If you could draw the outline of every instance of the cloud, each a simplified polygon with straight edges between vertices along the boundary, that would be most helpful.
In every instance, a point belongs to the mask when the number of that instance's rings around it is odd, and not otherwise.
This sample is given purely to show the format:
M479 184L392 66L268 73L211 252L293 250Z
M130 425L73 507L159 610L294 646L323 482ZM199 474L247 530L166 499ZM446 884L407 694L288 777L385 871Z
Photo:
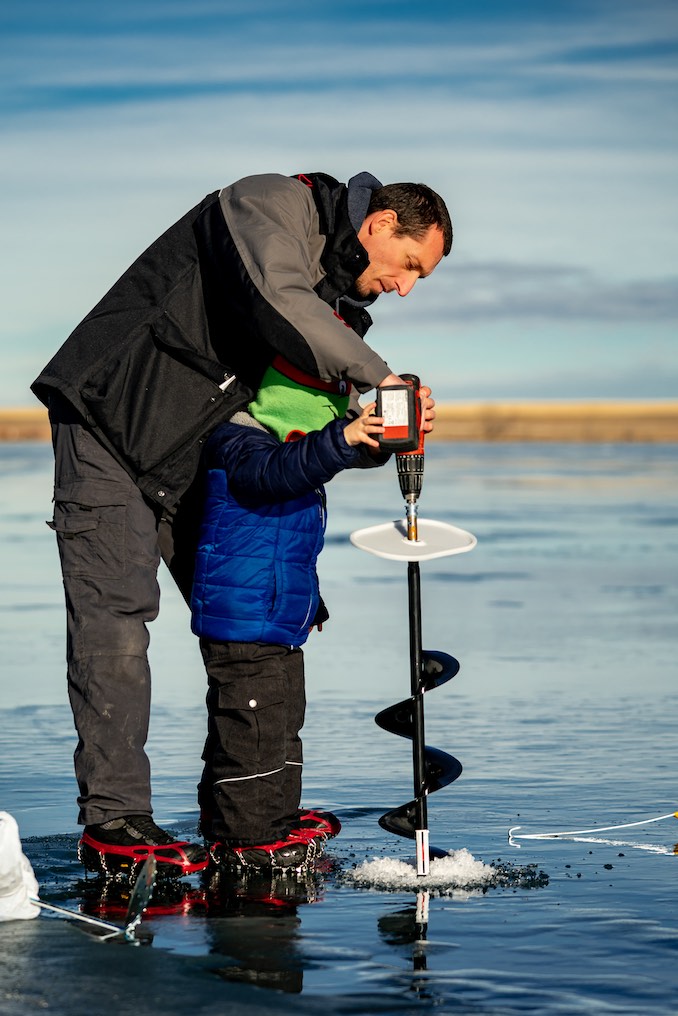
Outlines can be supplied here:
M605 281L594 273L576 266L559 265L496 263L445 266L445 279L436 279L435 274L417 293L417 313L420 320L430 321L452 315L460 322L504 320L566 321L615 322L637 321L648 322L678 321L678 276L652 280L638 279L620 283ZM391 300L381 316L397 327L399 309Z
M374 319L402 342L420 323L439 336L456 323L475 337L462 349L465 362L472 363L475 348L493 350L477 370L512 371L493 343L495 329L598 326L598 345L615 364L621 349L607 326L642 324L623 352L634 366L648 337L664 334L677 312L673 277L678 273L675 117L675 42L678 31L674 2L614 0L513 4L476 0L416 5L400 0L324 5L301 0L292 9L274 0L119 0L114 6L83 0L10 0L0 8L0 125L3 131L0 196L3 231L3 349L19 342L37 367L142 249L204 194L246 173L323 170L343 179L364 168L385 179L424 179L448 199L456 229L453 255L405 301L380 300ZM531 347L516 339L516 356L529 363L530 376L546 377L557 356L552 346Z
M678 34L669 3L647 2L638 10L629 4L592 3L585 15L562 4L517 16L508 5L494 7L486 17L481 7L432 5L422 12L408 4L370 5L343 3L331 13L316 4L296 4L293 17L281 4L143 4L117 3L113 17L106 5L59 3L59 18L49 17L49 5L25 1L24 20L5 17L1 82L6 110L69 108L72 104L124 103L140 99L248 92L343 89L358 81L362 89L395 88L404 81L410 90L443 87L468 98L500 93L506 97L567 93L600 92L608 82L638 88L675 82L676 71L671 44Z

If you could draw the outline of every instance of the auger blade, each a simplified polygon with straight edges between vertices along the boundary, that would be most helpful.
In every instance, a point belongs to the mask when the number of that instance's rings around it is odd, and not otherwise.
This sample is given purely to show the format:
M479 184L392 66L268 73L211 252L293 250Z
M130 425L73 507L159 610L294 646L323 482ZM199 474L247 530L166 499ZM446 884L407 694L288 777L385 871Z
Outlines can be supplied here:
M462 765L458 760L445 751L426 745L424 749L424 759L425 773L423 793L432 793L454 782L462 773ZM375 716L375 721L382 729L410 740L414 738L414 698L412 697L384 709Z
M439 687L454 677L460 670L460 663L448 654L437 651L424 651L422 655L423 666L422 671L422 692L427 692ZM414 727L414 696L383 709L375 717L375 721L382 729L394 734L412 739Z
M416 801L412 801L384 815L378 820L381 827L386 831L412 840L416 840ZM429 859L443 858L449 856L448 850L429 844Z
M375 716L375 723L386 731L409 739L413 738L414 724L413 704L415 699L410 698L397 703L382 710Z
M461 775L463 768L459 760L442 750L425 746L425 793L432 793L452 783Z
M450 855L450 851L444 848L440 848L433 845L429 845L429 859L439 859L451 856Z
M425 782L423 790L424 794L432 793L452 783L461 775L463 768L458 759L441 750L426 746L425 751ZM379 825L391 833L413 839L415 839L417 798L384 814L379 820Z
M426 692L435 689L453 678L460 671L460 663L450 655L440 651L422 650L423 673L422 690Z
M416 820L415 816L417 801L415 800L388 812L379 818L378 822L381 827L387 831L400 836L410 839L415 839Z

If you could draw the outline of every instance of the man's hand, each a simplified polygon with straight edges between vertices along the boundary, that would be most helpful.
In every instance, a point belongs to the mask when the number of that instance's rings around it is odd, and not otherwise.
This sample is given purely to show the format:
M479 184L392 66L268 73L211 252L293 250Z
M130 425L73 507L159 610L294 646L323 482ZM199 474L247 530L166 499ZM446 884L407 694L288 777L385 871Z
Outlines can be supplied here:
M376 407L376 402L371 402L363 408L361 416L354 420L344 428L344 436L349 446L354 447L362 443L379 450L379 444L371 435L384 433L383 418L371 415Z
M436 415L435 410L435 401L431 396L431 389L427 386L421 385L420 392L422 399L422 408L423 430L428 433L434 429L434 420Z
M431 396L431 390L428 386L422 385L420 391L422 406L422 429L427 433L431 432L434 428L435 410L435 401ZM379 388L397 385L404 385L405 383L402 378L394 374L389 374L378 386Z
M378 388L396 386L401 386L405 384L402 378L394 374L390 374L379 383Z

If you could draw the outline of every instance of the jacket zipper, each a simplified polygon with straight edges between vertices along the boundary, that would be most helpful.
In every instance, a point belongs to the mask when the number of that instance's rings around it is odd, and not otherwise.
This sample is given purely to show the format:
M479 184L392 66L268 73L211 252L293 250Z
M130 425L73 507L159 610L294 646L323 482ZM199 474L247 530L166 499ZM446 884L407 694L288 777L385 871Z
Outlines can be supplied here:
M315 492L318 496L319 502L318 506L321 525L321 538L324 534L325 522L325 503L324 492L320 489L316 488ZM313 598L311 595L306 614L303 622L301 626L301 630L305 629L310 619L310 616L313 603ZM316 550L320 540L319 538L316 545Z

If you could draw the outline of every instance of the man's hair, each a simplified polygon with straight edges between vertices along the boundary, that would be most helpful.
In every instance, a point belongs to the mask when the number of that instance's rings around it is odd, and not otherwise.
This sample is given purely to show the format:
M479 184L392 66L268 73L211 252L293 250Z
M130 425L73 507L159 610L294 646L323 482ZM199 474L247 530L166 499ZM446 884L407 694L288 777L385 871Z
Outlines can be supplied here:
M392 183L384 186L372 192L367 214L389 209L395 210L398 218L398 223L394 231L394 236L410 236L417 240L421 239L432 226L439 228L443 235L443 252L445 256L451 251L453 232L450 216L444 201L435 191L422 183Z

